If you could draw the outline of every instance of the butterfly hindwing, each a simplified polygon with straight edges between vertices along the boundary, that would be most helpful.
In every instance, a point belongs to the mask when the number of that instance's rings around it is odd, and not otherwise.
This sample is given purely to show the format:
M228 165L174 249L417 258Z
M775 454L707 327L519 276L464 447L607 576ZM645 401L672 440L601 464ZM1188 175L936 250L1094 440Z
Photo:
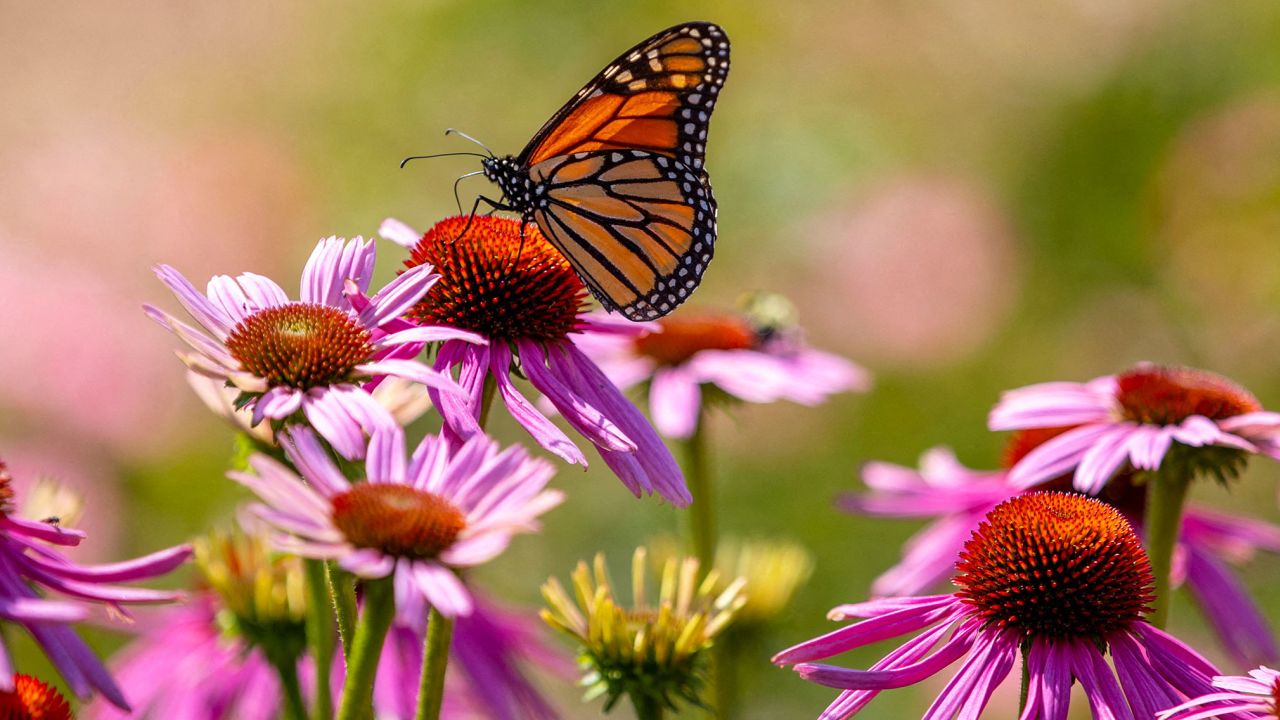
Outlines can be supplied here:
M629 50L607 66L541 128L518 158L521 164L529 168L552 158L591 151L633 149L644 150L676 159L684 166L700 172L704 163L708 121L729 69L729 42L722 29L712 23L696 22L678 25L658 33Z
M545 161L531 168L531 175L547 202L540 202L532 217L547 238L559 248L603 305L633 320L650 320L668 313L694 290L712 256L716 231L716 204L702 172L664 155L635 149L582 152Z

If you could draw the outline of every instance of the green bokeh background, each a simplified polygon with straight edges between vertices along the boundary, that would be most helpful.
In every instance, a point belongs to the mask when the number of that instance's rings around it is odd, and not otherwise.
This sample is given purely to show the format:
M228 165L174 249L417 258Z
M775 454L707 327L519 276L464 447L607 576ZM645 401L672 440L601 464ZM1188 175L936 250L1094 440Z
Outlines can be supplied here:
M707 159L721 211L717 258L693 303L728 305L743 291L760 288L795 294L803 319L838 327L845 287L813 288L810 276L830 238L814 237L817 217L856 218L866 199L895 179L920 175L959 178L988 198L1015 243L1012 272L981 279L1010 289L1010 300L963 351L906 358L858 341L857 327L836 338L810 332L812 343L848 351L876 375L875 389L817 407L747 407L712 418L723 529L735 535L796 537L815 553L816 573L753 662L742 667L747 718L811 718L834 694L768 665L768 653L830 629L824 612L836 603L861 600L916 525L850 518L832 510L832 497L858 487L857 467L872 458L910 464L928 447L946 443L975 468L996 465L1003 438L985 431L985 414L1002 390L1042 380L1084 380L1144 360L1205 366L1249 386L1269 408L1280 407L1280 252L1280 7L1270 0L1205 3L1143 0L1120 7L1092 0L895 2L560 2L315 3L178 12L147 4L126 5L110 28L76 27L80 37L139 29L134 42L194 43L206 50L139 78L105 76L131 87L108 112L134 127L180 139L247 133L265 138L296 163L308 201L289 206L300 236L236 239L271 245L286 288L320 236L369 234L390 214L421 228L455 210L451 184L476 166L466 157L395 167L404 155L472 149L442 129L459 127L500 152L517 152L532 132L603 63L638 39L675 22L704 18L723 24L733 42L733 69L713 123ZM529 604L548 575L566 576L576 561L604 549L620 570L636 543L680 528L681 514L651 499L635 500L596 461L589 472L564 467L554 482L569 494L539 536L522 538L477 576L502 597ZM195 411L189 440L158 452L121 454L111 467L124 489L125 556L183 540L229 514L245 494L221 477L232 448L230 429ZM1197 500L1276 521L1276 466L1257 461L1232 489L1196 487ZM863 715L874 718L911 717L925 708L936 686L885 693ZM1271 615L1280 617L1279 562L1263 556L1244 577ZM1174 630L1220 658L1190 603L1176 607ZM12 4L3 13L45 34L55 24L31 6ZM567 717L592 717L569 687L553 689ZM41 432L15 421L3 424L7 443ZM509 443L528 439L504 416L494 432ZM849 655L848 666L865 666L888 649L888 645ZM54 58L75 64L74 47L41 44ZM176 308L157 284L139 298ZM464 203L485 186L478 178L462 184ZM22 651L18 667L41 669L39 658ZM384 247L380 273L393 273L392 248ZM193 395L156 400L198 406ZM218 50L223 32L240 39ZM886 303L885 314L912 312Z

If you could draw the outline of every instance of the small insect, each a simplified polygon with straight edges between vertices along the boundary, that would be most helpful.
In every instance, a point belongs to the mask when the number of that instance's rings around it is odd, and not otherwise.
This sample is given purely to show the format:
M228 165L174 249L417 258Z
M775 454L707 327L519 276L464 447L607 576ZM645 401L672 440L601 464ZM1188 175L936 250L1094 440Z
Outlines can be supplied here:
M709 119L728 73L730 44L721 27L704 21L673 26L639 43L608 65L543 125L518 156L488 157L482 161L483 174L503 191L501 201L479 198L497 209L519 212L524 222L532 222L560 250L603 306L640 322L667 315L694 291L712 258L716 232L716 205L704 166Z
M49 516L42 519L41 522L48 524L56 528L60 526L61 520L61 516Z

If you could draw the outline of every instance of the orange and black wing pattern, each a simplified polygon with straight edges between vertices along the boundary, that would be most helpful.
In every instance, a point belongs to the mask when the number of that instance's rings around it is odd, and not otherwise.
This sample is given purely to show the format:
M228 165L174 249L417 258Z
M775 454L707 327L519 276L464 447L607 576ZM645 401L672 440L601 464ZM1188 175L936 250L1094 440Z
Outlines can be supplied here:
M608 65L541 128L516 160L527 169L551 159L586 152L610 150L640 150L672 158L691 169L701 171L704 163L708 121L729 70L729 41L720 27L703 21L676 25L643 41Z
M531 174L539 194L532 217L545 236L560 249L605 309L616 310L635 321L651 320L667 314L686 299L699 282L712 257L716 228L716 204L703 173L669 157L645 149L586 151L546 160L532 167Z
M695 289L711 259L716 235L716 207L704 166L709 119L729 70L729 42L723 30L711 23L695 22L675 26L644 40L607 66L542 127L514 162L537 190L522 209L563 253L606 309L619 311L632 320L651 320L669 313Z

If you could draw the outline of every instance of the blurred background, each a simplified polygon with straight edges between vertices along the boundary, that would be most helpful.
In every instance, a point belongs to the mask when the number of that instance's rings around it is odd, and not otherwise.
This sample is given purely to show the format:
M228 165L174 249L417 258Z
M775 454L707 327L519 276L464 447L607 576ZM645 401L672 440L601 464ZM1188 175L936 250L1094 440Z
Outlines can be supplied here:
M769 653L828 629L827 608L861 598L915 526L850 518L832 509L834 495L859 487L858 467L870 458L912 464L925 448L946 443L974 467L995 467L1003 438L985 431L985 415L1001 390L1044 380L1085 380L1142 360L1203 366L1237 379L1273 409L1280 405L1280 10L1274 0L1044 0L869 0L817 2L594 2L33 3L3 0L0 20L0 454L21 481L50 474L87 495L85 559L119 559L186 539L228 515L245 493L223 478L233 435L185 386L173 339L142 315L143 301L179 309L149 267L168 262L199 283L214 273L260 272L294 290L305 256L323 235L371 235L386 215L422 228L455 211L452 180L479 167L464 157L396 166L405 155L474 149L441 131L459 127L501 153L517 153L536 128L606 62L638 40L675 22L703 18L721 23L733 41L733 69L712 125L708 164L721 210L717 258L692 304L729 306L747 289L777 290L795 299L812 344L844 353L875 372L876 389L816 407L745 407L713 418L724 529L735 536L797 537L815 553L817 573L744 673L748 718L813 717L834 695L767 664ZM555 481L570 494L539 536L521 538L480 580L510 601L534 604L540 582L603 548L620 570L636 543L680 527L677 513L653 500L634 501L597 461L589 473L565 467ZM1233 489L1197 486L1199 500L1276 520L1276 465L1256 461ZM1260 557L1245 579L1280 622L1280 561ZM936 686L881 695L864 716L904 717L923 708ZM1181 607L1174 628L1220 659L1192 610ZM567 717L594 717L572 687L546 682ZM383 244L379 272L390 278L402 257ZM462 184L464 204L488 186L478 177ZM40 658L23 651L17 667L41 672ZM508 442L526 439L507 421L495 431ZM883 646L847 660L861 667L883 654ZM121 636L97 632L101 648L116 647Z

